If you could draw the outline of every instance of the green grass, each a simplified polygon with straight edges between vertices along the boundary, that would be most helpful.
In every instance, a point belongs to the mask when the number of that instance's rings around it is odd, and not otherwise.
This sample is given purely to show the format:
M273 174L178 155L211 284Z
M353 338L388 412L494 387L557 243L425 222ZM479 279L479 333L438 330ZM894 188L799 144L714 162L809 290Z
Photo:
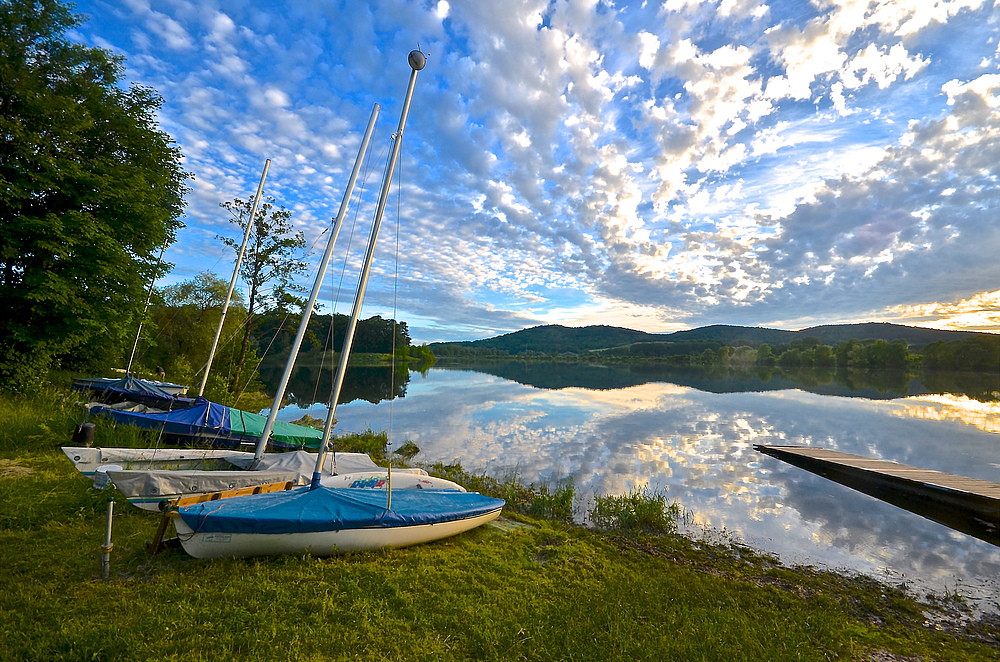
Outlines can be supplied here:
M924 627L927 605L869 578L781 566L774 558L733 544L713 544L679 535L674 526L683 513L659 494L641 492L598 500L589 517L601 530L570 525L573 485L523 486L512 476L499 479L444 466L437 474L460 479L469 487L513 497L501 521L437 543L408 548L327 558L288 556L253 559L194 560L177 548L149 558L143 549L159 520L116 499L111 578L100 580L99 561L109 492L95 492L57 451L77 420L52 413L47 432L30 422L30 409L50 406L50 398L30 402L0 401L0 421L18 411L22 422L0 429L0 563L0 660L726 660L998 660L1000 648L974 639L989 639L985 630L950 633Z

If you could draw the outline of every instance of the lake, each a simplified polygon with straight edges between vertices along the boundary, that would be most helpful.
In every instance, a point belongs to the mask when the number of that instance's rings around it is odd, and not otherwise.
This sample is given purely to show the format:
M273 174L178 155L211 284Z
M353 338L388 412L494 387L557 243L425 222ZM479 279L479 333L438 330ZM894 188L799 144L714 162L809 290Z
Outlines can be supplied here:
M1000 376L939 376L921 381L891 374L852 376L807 372L789 376L779 371L716 374L651 366L601 367L591 365L511 362L473 366L442 366L396 378L390 390L388 368L377 398L356 394L338 407L336 433L387 430L393 448L410 439L420 448L416 463L459 462L465 469L503 476L515 471L524 482L549 483L571 478L583 500L591 493L620 494L641 488L663 492L692 514L696 525L777 555L786 563L854 570L919 590L958 592L987 609L1000 610L1000 548L754 451L753 444L805 445L831 449L1000 483ZM283 409L279 418L292 421L304 414L325 418L326 406L300 401ZM377 382L369 368L361 381Z

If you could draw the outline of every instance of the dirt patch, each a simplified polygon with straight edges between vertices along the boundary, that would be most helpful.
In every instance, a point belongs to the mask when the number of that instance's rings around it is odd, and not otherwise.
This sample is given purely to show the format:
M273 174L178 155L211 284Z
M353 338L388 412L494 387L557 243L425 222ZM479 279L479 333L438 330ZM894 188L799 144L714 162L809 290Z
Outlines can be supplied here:
M20 464L12 460L0 460L0 478L21 477L33 473L33 469Z
M862 657L858 658L859 662L921 662L922 658L916 657L907 657L899 656L884 650L879 649L865 653Z

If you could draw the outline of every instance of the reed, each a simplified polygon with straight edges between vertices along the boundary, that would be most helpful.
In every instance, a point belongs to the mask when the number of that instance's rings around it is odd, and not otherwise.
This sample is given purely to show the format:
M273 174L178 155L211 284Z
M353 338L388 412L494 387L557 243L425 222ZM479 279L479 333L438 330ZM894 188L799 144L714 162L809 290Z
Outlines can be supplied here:
M531 516L540 517L568 523L573 520L576 491L572 481L560 481L553 485L532 483L525 485L515 471L500 477L489 476L484 472L468 472L458 464L438 464L425 465L426 470L433 475L449 479L462 485L469 490L505 500L507 510Z
M623 495L599 495L595 496L587 518L591 525L600 530L626 532L639 532L662 535L678 533L678 522L685 520L685 513L679 503L669 501L665 495L640 488Z

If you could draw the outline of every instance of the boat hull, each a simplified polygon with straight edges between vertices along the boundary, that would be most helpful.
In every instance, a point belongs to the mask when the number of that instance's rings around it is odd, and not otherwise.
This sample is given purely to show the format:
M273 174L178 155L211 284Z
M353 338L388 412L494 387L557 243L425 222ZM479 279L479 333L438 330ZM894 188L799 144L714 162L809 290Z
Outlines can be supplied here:
M494 520L500 515L502 507L493 511L476 516L453 521L388 528L375 527L300 533L263 534L257 533L194 532L182 519L176 518L174 522L183 550L194 558L205 559L225 557L295 554L309 554L315 556L331 556L345 553L386 548L398 548L435 541L462 533Z
M294 451L283 453L266 453L259 461L255 461L254 454L226 451L212 451L171 449L150 450L146 449L82 449L88 451L100 451L100 458L122 459L132 457L139 457L131 470L122 466L106 465L98 467L94 484L101 488L100 476L105 476L134 506L151 511L160 511L164 502L181 497L195 496L271 483L291 481L296 485L304 485L310 482L316 461L316 454L303 451ZM366 453L339 453L324 456L324 475L379 471L380 470ZM187 470L177 465L169 466L169 462L180 463L177 458L189 456L196 458L204 454L206 466ZM213 458L224 469L210 469L206 464ZM163 469L150 468L155 462L162 462ZM67 456L72 460L82 454L67 452Z
M179 539L186 552L198 558L287 554L309 554L321 556L389 547L403 547L437 540L458 534L497 518L506 502L482 494L449 490L416 489L394 490L388 495L385 490L320 487L311 487L181 505L172 514Z
M458 484L446 479L428 475L426 471L406 469L392 469L392 490L403 489L422 489L451 490L465 492L465 488ZM389 489L389 478L387 471L356 472L324 477L321 481L322 485L328 487L339 487L357 489Z
M214 449L169 449L165 448L151 449L74 447L66 446L61 449L73 465L82 474L94 480L108 466L121 470L153 469L158 470L199 470L233 468L234 461L251 462L255 454L248 452Z

